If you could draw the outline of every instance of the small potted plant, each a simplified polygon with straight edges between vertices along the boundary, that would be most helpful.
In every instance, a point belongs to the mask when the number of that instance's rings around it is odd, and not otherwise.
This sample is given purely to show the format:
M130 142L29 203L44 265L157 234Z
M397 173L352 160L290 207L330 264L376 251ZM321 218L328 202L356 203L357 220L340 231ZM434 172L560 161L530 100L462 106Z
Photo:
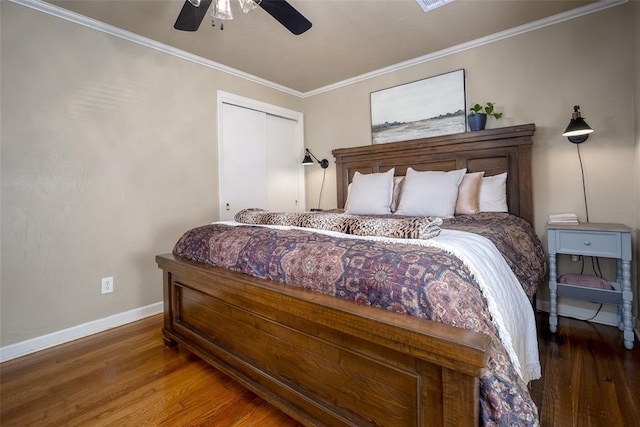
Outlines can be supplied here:
M472 107L470 109L470 114L468 115L468 119L469 127L471 131L483 130L486 124L487 116L492 116L496 119L499 119L503 114L494 111L494 103L488 101L485 106L483 106L477 103Z

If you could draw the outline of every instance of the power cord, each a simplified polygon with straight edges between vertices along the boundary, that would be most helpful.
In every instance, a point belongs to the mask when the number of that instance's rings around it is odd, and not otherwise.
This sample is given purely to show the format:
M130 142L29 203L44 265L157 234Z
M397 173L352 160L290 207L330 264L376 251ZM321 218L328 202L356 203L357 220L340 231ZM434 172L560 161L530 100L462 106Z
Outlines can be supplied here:
M582 182L584 203L585 207L586 221L588 224L590 221L589 216L588 203L586 191L586 185L585 178L583 161L580 149L581 144L577 143L576 146L580 165ZM598 257L591 257L592 268L595 275L601 278L603 277L599 263ZM582 266L580 275L583 274L585 265L584 258L585 257L581 257L582 261Z
M584 204L585 206L586 222L589 223L589 218L588 203L587 199L585 178L584 171L583 161L580 149L580 145L578 142L576 146L579 159L582 180L583 192ZM601 278L603 277L599 263L599 259L596 257L590 257L593 271L596 276ZM599 307L596 312L591 318L583 319L578 320L588 321L593 320L599 313L603 307L603 303L600 303ZM584 256L580 256L582 263L580 275L584 273L585 263Z
M583 193L585 208L586 218L587 224L589 221L589 215L587 199L585 179L583 162L580 149L580 144L576 144L579 161L581 170Z
M586 321L590 321L594 319L598 315L601 310L603 306L603 303L600 303L599 307L594 315L590 318L582 319L577 319L579 320Z
M592 270L594 274L598 277L603 278L603 276L599 262L599 258L591 256L590 258L591 260ZM585 257L581 255L580 254L581 265L580 275L584 274L585 266Z
M328 169L324 168L323 169L323 178L322 180L320 192L318 202L318 212L320 209L321 199L323 191L324 183L325 183L326 171Z

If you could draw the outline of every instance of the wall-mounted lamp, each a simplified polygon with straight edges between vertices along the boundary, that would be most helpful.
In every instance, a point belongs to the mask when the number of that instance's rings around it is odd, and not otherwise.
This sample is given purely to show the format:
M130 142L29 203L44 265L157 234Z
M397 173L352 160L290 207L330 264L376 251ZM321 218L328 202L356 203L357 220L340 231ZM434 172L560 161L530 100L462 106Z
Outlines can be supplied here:
M323 170L323 177L318 200L318 208L312 208L311 211L321 211L320 207L322 194L325 180L326 173L326 169L327 169L329 165L329 161L326 159L318 160L318 158L313 155L307 148L306 153L304 158L301 164L305 166L309 165L313 165L317 162Z
M583 190L583 194L585 207L586 221L589 222L589 215L586 190L583 162L580 150L580 144L588 139L589 134L595 131L585 122L580 113L580 107L576 105L572 114L572 118L564 133L561 135L568 137L569 141L576 144L577 151L579 159L581 171Z
M576 105L572 114L572 118L569 124L564 132L562 136L568 137L569 141L576 144L579 144L587 140L589 134L595 132L584 120L581 116L580 107Z
M312 165L316 162L324 169L328 168L329 164L329 160L325 159L320 160L316 157L307 149L306 148L306 153L304 158L302 162L302 165ZM311 159L315 159L315 162Z

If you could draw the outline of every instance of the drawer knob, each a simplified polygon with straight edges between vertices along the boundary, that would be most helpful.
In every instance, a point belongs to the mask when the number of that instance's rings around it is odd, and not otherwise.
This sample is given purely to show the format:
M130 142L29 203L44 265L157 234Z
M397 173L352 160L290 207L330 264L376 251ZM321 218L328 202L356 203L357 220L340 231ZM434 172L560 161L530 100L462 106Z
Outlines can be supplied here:
M590 241L586 241L584 242L585 246L590 246L591 244L591 242Z

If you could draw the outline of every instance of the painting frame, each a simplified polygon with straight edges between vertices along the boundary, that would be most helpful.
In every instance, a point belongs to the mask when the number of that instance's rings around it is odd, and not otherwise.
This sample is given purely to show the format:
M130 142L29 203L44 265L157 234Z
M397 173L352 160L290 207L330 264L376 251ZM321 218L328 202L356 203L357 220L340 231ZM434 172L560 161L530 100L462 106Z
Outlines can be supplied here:
M370 93L371 123L372 144L378 144L417 139L448 134L461 133L466 131L466 103L465 70L461 69L376 91Z

